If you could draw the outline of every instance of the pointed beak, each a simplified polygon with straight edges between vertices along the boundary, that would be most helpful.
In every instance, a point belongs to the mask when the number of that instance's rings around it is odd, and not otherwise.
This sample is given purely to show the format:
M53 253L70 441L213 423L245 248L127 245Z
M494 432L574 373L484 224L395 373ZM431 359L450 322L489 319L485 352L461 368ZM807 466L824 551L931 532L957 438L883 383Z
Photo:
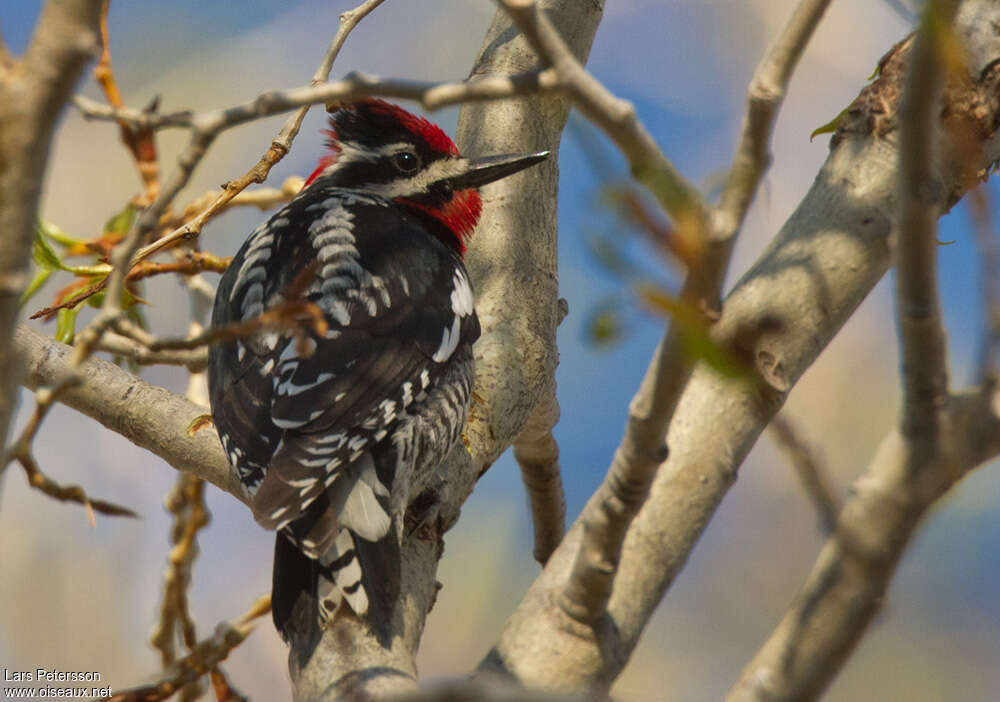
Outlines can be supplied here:
M510 154L468 159L468 170L461 174L448 180L454 190L462 190L476 188L511 175L547 159L549 151L544 151L530 154Z

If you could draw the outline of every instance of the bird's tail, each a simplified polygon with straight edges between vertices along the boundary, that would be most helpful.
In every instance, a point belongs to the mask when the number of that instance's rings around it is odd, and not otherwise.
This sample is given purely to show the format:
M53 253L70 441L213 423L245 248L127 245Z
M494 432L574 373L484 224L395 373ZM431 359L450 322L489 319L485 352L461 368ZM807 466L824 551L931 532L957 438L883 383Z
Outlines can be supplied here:
M398 596L400 584L400 548L394 528L377 542L367 541L345 528L341 528L329 549L317 560L305 555L282 530L276 536L272 598L272 615L277 629L297 657L300 666L304 666L317 646L327 623L341 606L345 606L366 622L383 646L388 647L391 642L393 608Z

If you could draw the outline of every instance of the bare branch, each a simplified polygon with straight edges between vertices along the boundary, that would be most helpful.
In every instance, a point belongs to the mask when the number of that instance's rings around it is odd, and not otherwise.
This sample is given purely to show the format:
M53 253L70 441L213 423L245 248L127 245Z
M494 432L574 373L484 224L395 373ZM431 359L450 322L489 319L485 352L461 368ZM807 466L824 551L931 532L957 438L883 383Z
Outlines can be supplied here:
M348 36L359 23L363 19L380 5L385 0L367 0L360 5L341 14L339 26L312 78L310 85L315 86L325 82L342 47ZM278 135L272 143L272 148L279 151L278 161L289 149L310 106L305 105L286 121ZM265 168L269 171L274 164L268 164L263 160L254 168Z
M807 584L773 635L745 669L729 700L783 700L814 699L825 689L861 637L880 606L896 566L916 526L928 507L974 466L1000 452L994 386L968 396L948 396L946 345L936 283L936 219L945 210L938 154L942 87L946 78L944 48L959 2L941 0L929 2L910 53L904 94L900 104L899 216L896 291L903 373L903 415L900 428L886 438L841 515L835 536L828 542ZM964 78L955 74L953 83Z
M176 660L175 633L178 629L187 648L192 652L196 644L195 625L188 608L187 595L193 563L198 551L196 538L197 532L208 524L210 517L204 503L204 481L188 473L180 473L173 489L166 497L165 506L174 518L170 538L172 545L164 578L164 588L159 620L150 640L153 647L160 652L162 666L167 667Z
M554 394L547 400L542 400L514 443L514 456L519 465L530 503L534 528L534 558L543 566L562 538L565 530L566 507L559 462L559 447L553 436L552 431L559 418L559 405Z
M789 21L756 68L747 91L747 108L742 124L740 137L719 203L713 215L711 242L698 269L691 276L704 280L687 286L698 290L710 309L715 309L736 238L759 186L771 162L770 144L777 115L785 97L789 82L805 48L830 4L830 0L801 0Z
M944 211L943 189L935 186L939 177L937 173L940 96L945 76L942 36L950 32L952 20L958 8L958 0L933 0L927 4L921 28L913 45L905 91L900 107L900 207L898 241L896 249L896 287L897 315L901 344L903 384L903 434L923 443L936 441L938 430L938 412L947 398L948 382L946 343L937 291L937 217Z
M480 75L461 82L433 82L379 77L354 71L338 81L283 90L269 91L242 105L201 113L185 110L160 114L125 107L117 108L99 103L83 96L75 96L72 101L85 119L125 122L138 128L158 129L179 128L193 130L199 127L223 130L303 106L343 102L363 97L383 97L413 100L428 112L448 106L472 102L499 100L528 95L560 91L562 86L555 71L550 68L509 75Z
M832 533L835 527L840 509L839 501L829 483L825 471L813 449L801 439L792 422L782 414L777 414L769 426L777 443L788 455L810 500L819 516L823 530L827 533Z
M74 95L71 102L86 120L93 120L112 121L127 124L136 129L158 130L169 128L183 128L190 129L193 125L193 113L190 109L167 113L152 112L121 106L117 106L101 103L82 95Z
M160 651L163 667L172 664L176 658L175 635L178 630L189 652L193 652L197 642L195 624L189 610L187 592L191 582L193 565L198 553L197 534L210 522L210 515L205 504L204 480L187 473L181 473L165 501L166 508L174 516L170 535L171 549L164 578L164 587L159 622L151 637L152 646ZM190 301L189 334L195 335L202 332L211 312L214 290L199 274L186 278ZM208 402L205 372L194 372L189 376L187 399L207 408ZM198 683L191 682L186 688L183 696L197 697L200 690ZM221 678L217 685L225 685L225 677L218 673Z
M60 396L60 402L79 411L162 458L175 469L191 473L208 481L245 503L249 500L241 484L233 475L215 431L206 428L189 435L189 427L204 414L204 409L180 396L142 381L114 364L92 357L76 371L77 382ZM57 382L70 371L73 348L47 338L22 325L15 329L13 346L26 363L23 385L33 390ZM157 416L157 422L149 422L149 416Z
M121 139L132 155L145 187L144 193L135 201L144 206L155 199L159 189L159 166L153 130L146 127L136 127L120 120ZM104 92L109 104L116 108L122 108L124 104L113 73L110 51L110 44L107 23L110 0L103 0L100 25L101 41L101 55L94 69L94 76Z
M249 702L248 698L243 695L233 687L219 665L210 672L210 679L213 692L215 696L216 702Z

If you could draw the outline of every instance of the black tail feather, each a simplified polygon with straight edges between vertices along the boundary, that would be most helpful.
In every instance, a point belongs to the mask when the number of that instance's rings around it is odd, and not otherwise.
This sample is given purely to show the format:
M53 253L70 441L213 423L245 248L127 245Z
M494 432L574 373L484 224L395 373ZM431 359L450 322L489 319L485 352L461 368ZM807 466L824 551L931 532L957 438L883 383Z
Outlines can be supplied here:
M299 666L304 667L318 644L322 633L320 626L317 587L319 564L314 560L304 555L289 539L279 532L276 536L272 589L272 615L276 628L298 659Z
M304 667L312 655L322 636L322 630L318 586L321 573L333 582L332 569L304 554L280 531L276 536L272 590L272 616L277 629L296 657L300 667ZM369 600L368 611L363 617L381 645L387 648L391 645L393 612L400 590L400 548L395 530L390 530L389 534L377 542L369 542L351 533L362 574L362 583Z
M399 543L394 529L390 529L389 533L378 542L371 542L354 535L354 540L363 575L363 583L369 598L369 610L365 618L380 644L386 648L390 648L391 642L393 611L400 591L400 566L401 556Z

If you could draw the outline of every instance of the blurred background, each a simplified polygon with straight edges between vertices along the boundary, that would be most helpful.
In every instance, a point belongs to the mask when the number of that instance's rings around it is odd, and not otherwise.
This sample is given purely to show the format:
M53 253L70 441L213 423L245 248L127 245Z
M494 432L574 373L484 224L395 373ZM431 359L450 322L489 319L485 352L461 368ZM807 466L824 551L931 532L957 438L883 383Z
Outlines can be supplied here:
M148 639L159 610L170 520L161 503L177 476L165 463L69 409L56 407L35 442L36 458L50 477L137 510L139 521L100 517L92 529L82 509L29 490L16 464L0 480L0 668L95 670L114 688L135 684L161 667ZM785 457L764 434L612 691L622 701L719 699L773 627L811 567L823 539L818 520ZM882 611L826 700L1000 700L1000 465L974 473L938 504L903 560ZM627 409L664 323L640 310L624 284L594 252L594 242L612 242L621 256L649 259L644 241L626 235L614 213L600 204L602 187L625 182L625 164L604 137L574 115L561 143L560 286L571 312L559 330L560 445L570 520L601 481L621 434ZM620 0L608 3L587 65L613 92L636 103L639 114L666 152L689 178L711 191L730 160L753 68L794 7L792 0ZM350 2L324 0L142 3L112 1L110 31L114 69L127 105L140 107L159 94L162 110L216 108L248 100L261 91L306 84ZM479 662L536 573L530 523L517 466L507 454L487 472L447 540L439 577L444 586L427 626L418 663L425 679L462 676ZM730 273L733 281L754 259L804 194L827 152L827 137L808 138L854 98L886 50L909 31L912 18L889 1L841 0L833 4L802 61L777 124L773 166L751 211ZM898 414L897 350L887 277L792 392L785 411L823 459L842 497ZM334 68L334 78L352 70L416 79L449 80L465 78L495 7L485 0L387 2L355 30ZM114 124L86 122L68 109L56 135L41 214L76 237L92 238L141 186ZM201 639L221 620L236 617L270 587L273 536L256 526L244 506L209 486L210 526L201 533L190 602ZM942 221L940 267L955 388L973 379L982 328L976 249L964 203ZM225 664L235 686L259 701L289 699L285 649L266 619ZM183 203L246 171L264 151L284 118L279 116L227 132L220 138L179 200ZM145 287L146 314L157 334L185 333L188 297L178 279L163 276ZM272 171L271 184L311 171L322 148L323 111L312 110L290 155ZM214 221L202 234L202 247L229 256L263 215L239 208ZM19 0L0 4L0 31L12 51L23 51L41 3ZM186 138L182 132L163 132L158 141L165 176ZM143 370L145 379L183 393L185 373L162 367ZM32 303L42 308L68 277L49 284ZM431 116L453 134L457 109ZM676 273L646 264L644 269L675 285ZM79 90L100 99L89 73ZM33 404L24 394L18 428Z

